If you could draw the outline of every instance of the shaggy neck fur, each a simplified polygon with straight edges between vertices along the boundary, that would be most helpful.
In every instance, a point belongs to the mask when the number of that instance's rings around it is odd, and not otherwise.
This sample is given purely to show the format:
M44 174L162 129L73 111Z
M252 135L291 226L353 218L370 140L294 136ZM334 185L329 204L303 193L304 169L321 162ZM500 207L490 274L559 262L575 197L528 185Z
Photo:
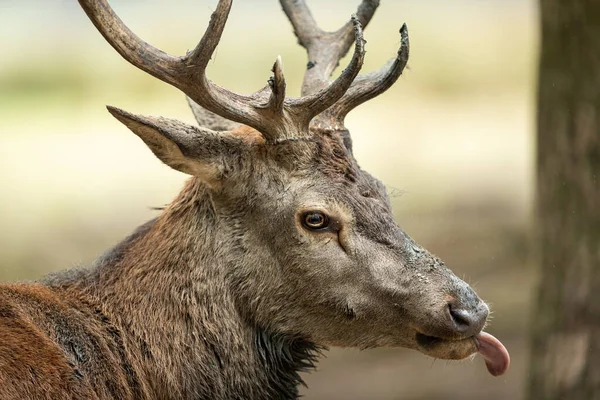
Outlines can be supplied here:
M303 383L299 373L312 368L320 349L311 342L269 332L255 325L239 306L227 280L230 256L219 245L219 226L216 214L204 185L192 178L179 196L157 219L149 222L98 261L96 266L90 273L53 280L50 284L81 293L86 301L99 308L98 313L119 331L127 365L140 388L141 397L157 398L266 399L294 399L298 397L298 385Z

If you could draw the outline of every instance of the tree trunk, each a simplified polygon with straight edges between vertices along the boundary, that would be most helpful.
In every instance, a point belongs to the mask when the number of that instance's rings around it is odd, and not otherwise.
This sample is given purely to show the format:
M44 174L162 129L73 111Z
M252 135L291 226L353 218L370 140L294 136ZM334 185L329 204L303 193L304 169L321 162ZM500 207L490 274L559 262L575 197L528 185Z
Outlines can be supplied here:
M600 400L600 0L541 0L542 44L538 96L537 211L541 256L541 277L532 331L532 342L529 383L529 400L567 399L572 400Z

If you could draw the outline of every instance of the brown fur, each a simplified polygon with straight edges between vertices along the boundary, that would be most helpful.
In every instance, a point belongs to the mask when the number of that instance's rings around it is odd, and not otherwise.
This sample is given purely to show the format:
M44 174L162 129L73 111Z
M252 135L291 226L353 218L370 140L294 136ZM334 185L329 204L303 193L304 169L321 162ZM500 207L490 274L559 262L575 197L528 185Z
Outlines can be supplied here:
M245 125L242 125L237 128L229 132L232 134L239 137L243 140L251 144L257 144L261 145L266 143L262 135L255 129Z
M132 398L134 385L126 377L120 361L122 355L110 333L111 327L96 317L88 307L65 292L58 292L47 287L36 284L32 285L7 285L0 288L0 392L1 399L45 398L50 399L75 399Z

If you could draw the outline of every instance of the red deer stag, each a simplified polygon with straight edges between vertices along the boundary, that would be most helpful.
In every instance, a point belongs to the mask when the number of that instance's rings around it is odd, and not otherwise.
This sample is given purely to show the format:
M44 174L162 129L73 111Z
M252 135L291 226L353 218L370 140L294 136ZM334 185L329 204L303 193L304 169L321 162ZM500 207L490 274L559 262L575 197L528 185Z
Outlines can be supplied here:
M110 106L108 111L137 135L164 164L192 176L180 194L161 213L99 259L93 267L55 274L39 282L0 285L0 399L297 399L301 372L312 368L322 347L330 346L367 348L385 346L408 347L440 359L463 359L479 351L493 376L505 373L510 359L501 343L483 331L489 308L466 283L456 277L440 260L421 247L396 225L383 183L359 168L353 156L351 139L343 120L350 110L385 91L398 79L408 60L409 44L406 26L400 30L401 42L397 57L378 71L359 76L365 52L362 29L370 20L380 1L363 0L353 18L336 32L323 32L316 24L303 0L280 0L309 59L300 98L287 97L281 61L277 58L268 86L250 96L238 95L209 81L204 71L221 37L233 0L220 0L200 43L182 58L169 55L142 41L116 16L106 0L78 0L104 38L130 63L186 93L200 127L169 119L135 115ZM328 81L339 60L353 46L353 57L338 79Z

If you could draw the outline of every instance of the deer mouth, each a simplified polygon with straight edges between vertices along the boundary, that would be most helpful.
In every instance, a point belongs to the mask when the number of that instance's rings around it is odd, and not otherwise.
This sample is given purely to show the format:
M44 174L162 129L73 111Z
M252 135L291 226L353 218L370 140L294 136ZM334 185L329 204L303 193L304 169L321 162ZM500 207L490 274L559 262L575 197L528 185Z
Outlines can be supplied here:
M422 353L436 358L454 360L460 360L479 353L484 359L489 373L494 376L499 376L503 374L507 371L510 364L510 357L508 352L502 343L493 336L485 332L481 331L480 333L470 337L455 340L426 335L421 333L417 332L415 338L419 349Z

